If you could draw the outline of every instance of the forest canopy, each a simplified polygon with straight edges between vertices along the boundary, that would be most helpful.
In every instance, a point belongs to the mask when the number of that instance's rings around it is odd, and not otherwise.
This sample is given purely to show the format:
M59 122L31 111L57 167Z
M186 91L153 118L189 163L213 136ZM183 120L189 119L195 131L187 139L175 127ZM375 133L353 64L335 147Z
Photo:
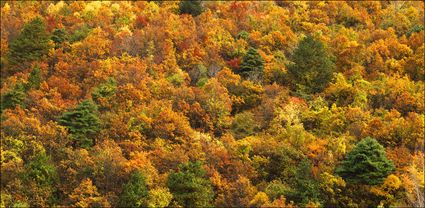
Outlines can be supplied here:
M424 140L425 136L424 1L189 1L1 1L1 51L0 55L1 83L0 133L1 137L1 207L379 207L424 207Z

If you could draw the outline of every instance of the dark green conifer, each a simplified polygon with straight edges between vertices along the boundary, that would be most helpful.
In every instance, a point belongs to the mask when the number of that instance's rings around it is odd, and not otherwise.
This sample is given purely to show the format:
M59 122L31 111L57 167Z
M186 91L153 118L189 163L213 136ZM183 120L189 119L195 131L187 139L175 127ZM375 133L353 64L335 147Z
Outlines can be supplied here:
M243 78L258 82L259 81L261 82L263 78L264 68L264 60L255 48L250 47L244 57L241 63L240 68L238 72Z
M47 55L50 48L49 41L49 36L46 30L45 24L41 18L37 17L30 22L25 25L18 36L18 37L11 41L10 45L10 49L9 53L10 61L15 64L21 64L22 62L38 60L45 55Z
M169 176L167 184L174 197L174 201L179 205L186 207L211 207L211 203L214 194L209 180L205 178L205 171L202 169L200 161L193 163L181 164L179 167L179 171L171 173Z
M359 142L346 156L345 160L343 160L340 166L336 168L335 172L349 182L355 184L374 185L381 184L388 175L395 170L394 165L392 161L387 159L384 147L378 143L375 139L368 137Z
M37 65L31 72L28 79L28 82L25 87L27 89L25 90L34 89L38 89L40 86L43 78L41 72L40 68Z
M188 0L184 1L181 1L180 5L179 6L180 14L189 14L195 17L196 16L200 15L203 11L202 3L201 0Z
M300 42L297 49L295 50L291 60L294 63L287 65L289 81L298 93L303 94L308 94L320 92L325 88L332 79L335 66L332 55L326 50L322 42L316 39L311 36L307 36Z
M100 121L97 115L97 105L93 103L93 102L89 100L85 100L76 108L64 113L59 120L59 124L67 127L73 141L73 146L76 147L76 146L84 148L88 148L94 145L94 140L93 136L100 130Z
M2 95L1 100L1 110L13 108L17 105L24 107L24 103L26 96L25 90L25 86L21 83L17 83L14 88L11 90Z

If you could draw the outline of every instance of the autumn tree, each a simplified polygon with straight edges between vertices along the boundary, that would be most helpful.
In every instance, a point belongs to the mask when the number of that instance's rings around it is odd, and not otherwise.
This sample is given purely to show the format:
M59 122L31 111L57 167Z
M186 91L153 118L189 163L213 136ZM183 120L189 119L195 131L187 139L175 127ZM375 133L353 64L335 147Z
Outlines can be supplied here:
M253 134L257 127L254 115L250 112L245 112L237 114L236 114L231 126L233 134L237 139L241 139L247 136L249 136Z
M394 171L394 165L392 161L388 160L385 153L385 149L373 138L367 137L359 142L347 155L340 165L335 170L336 173L342 177L347 181L351 183L358 184L374 185L381 184L384 180L390 173Z
M288 77L290 82L297 91L302 94L308 94L320 92L325 88L332 79L333 73L335 66L332 55L327 51L323 43L311 36L307 36L299 43L298 48L294 52L291 58L292 63L287 65L288 73Z
M174 201L178 204L185 207L206 207L211 206L211 203L214 193L210 184L209 180L205 178L205 171L201 166L201 164L198 160L197 162L184 164L179 165L179 171L171 173L168 178L167 185L172 193L174 197Z
M10 52L9 56L12 63L18 64L26 61L30 61L37 60L47 54L50 48L49 39L49 34L47 33L45 24L41 18L37 17L30 22L25 25L24 26L20 34L15 39L11 41L10 46Z
M75 188L69 196L73 206L78 207L84 208L93 207L110 207L110 205L106 198L101 195L98 191L97 187L93 184L91 179L87 178L81 182L79 186Z
M89 100L85 100L76 107L76 108L64 113L59 119L59 124L67 127L69 132L70 132L74 147L79 147L88 148L94 145L95 143L93 136L100 130L100 120L96 114L97 108L96 104Z

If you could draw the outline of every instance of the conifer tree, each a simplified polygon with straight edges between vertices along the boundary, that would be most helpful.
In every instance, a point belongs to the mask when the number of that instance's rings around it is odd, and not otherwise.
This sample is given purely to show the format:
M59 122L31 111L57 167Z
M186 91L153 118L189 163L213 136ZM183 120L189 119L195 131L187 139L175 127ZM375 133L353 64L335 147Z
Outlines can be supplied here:
M37 17L30 22L25 25L24 26L21 32L16 39L12 40L10 44L10 52L9 56L12 63L18 64L26 61L30 61L37 60L46 55L47 55L50 48L49 41L49 36L46 30L45 24L41 18Z
M97 106L93 102L89 100L85 100L76 108L70 111L64 113L59 120L59 124L67 127L73 141L73 147L79 146L78 147L88 148L94 145L94 141L93 137L100 129L100 120L96 114L97 110Z
M196 16L200 15L203 11L202 3L201 0L188 0L184 1L181 1L180 5L179 6L180 14L189 14L195 17Z
M204 178L205 174L205 170L203 170L199 161L194 163L181 164L179 167L179 171L171 173L169 176L167 184L174 197L174 201L180 205L186 207L208 207L212 205L210 203L213 198L213 191L209 181Z
M264 60L255 48L250 47L244 57L240 66L239 73L243 78L252 80L253 81L260 81L263 79L264 69Z
M311 165L307 159L303 159L299 165L294 180L294 187L293 185L294 190L290 191L287 195L289 200L290 199L303 204L307 204L309 202L318 202L320 197L319 186L319 182L315 181L312 174Z
M55 49L60 48L61 44L66 41L68 40L68 36L65 30L66 29L55 29L52 33L51 39L55 44Z
M392 161L387 159L384 147L378 143L375 139L368 137L358 143L347 155L345 159L340 166L336 168L335 172L349 182L355 184L374 185L381 184L384 180L390 173L394 171L395 167Z
M40 68L37 65L31 72L28 79L28 82L25 87L27 91L28 90L32 88L37 89L40 87L42 80L42 76Z
M294 63L287 65L289 80L297 92L303 94L308 94L320 92L325 88L332 79L333 73L335 66L332 55L325 49L325 47L321 41L316 39L311 36L307 36L300 42L297 49L295 50L291 60Z
M7 92L2 95L1 100L1 110L13 108L17 105L25 106L24 105L24 101L26 97L25 90L25 86L21 83L17 83L14 88Z

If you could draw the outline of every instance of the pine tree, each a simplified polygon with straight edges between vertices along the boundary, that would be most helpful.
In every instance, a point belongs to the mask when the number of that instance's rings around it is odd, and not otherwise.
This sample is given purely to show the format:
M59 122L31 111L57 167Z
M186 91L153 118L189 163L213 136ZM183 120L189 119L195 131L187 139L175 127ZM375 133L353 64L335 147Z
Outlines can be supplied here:
M388 160L386 156L384 147L378 143L375 139L368 137L358 143L351 152L348 153L345 159L340 166L336 168L335 172L349 182L355 184L374 185L381 184L384 180L390 173L394 171L395 167L391 160Z
M55 49L56 49L60 48L61 44L66 41L68 40L68 36L65 30L65 29L61 28L63 29L55 29L52 34L51 39L55 44Z
M25 25L24 26L21 32L16 39L12 40L10 44L10 52L9 56L12 63L18 64L26 61L30 61L37 60L46 55L47 55L50 48L49 41L49 36L46 30L46 27L43 21L39 16L30 22Z
M21 83L17 83L13 89L3 94L1 98L1 111L5 110L3 109L8 109L13 108L17 105L24 107L24 103L26 96L25 90L25 86Z
M295 89L301 94L308 94L320 92L326 87L333 77L333 73L335 66L332 55L326 50L322 42L316 39L311 36L307 36L299 43L298 47L294 52L292 59L293 64L287 65L289 80L292 84Z
M299 203L306 204L309 202L318 202L320 197L319 186L319 182L315 181L312 174L311 165L307 159L303 159L300 164L296 172L293 188L295 189L287 194L287 198Z
M136 171L131 175L130 179L127 184L124 185L123 191L120 197L120 207L146 207L148 192L146 185L145 177L139 172L141 171Z
M210 203L213 198L213 191L210 182L204 178L205 172L202 168L200 161L193 163L181 164L179 167L179 171L171 173L169 176L167 184L174 197L174 201L180 205L186 207L208 207L212 205Z
M34 89L38 89L40 86L43 78L42 77L41 71L39 67L37 65L31 72L28 79L28 82L25 87L27 91L28 90L33 88Z
M255 48L250 47L247 52L243 58L240 68L238 72L243 78L252 80L253 81L260 81L263 79L264 67L264 60Z
M181 1L180 5L179 6L180 14L189 14L195 17L196 16L200 15L203 11L202 3L201 0L188 0L184 1Z
M100 129L100 120L96 114L97 110L97 106L93 102L89 100L85 100L76 108L70 111L63 114L59 120L59 124L67 127L73 141L73 147L80 146L78 147L88 148L94 145L93 137Z
M114 78L109 78L106 82L101 84L95 88L92 94L92 97L95 102L96 102L101 98L105 98L114 95L117 87L117 83Z

